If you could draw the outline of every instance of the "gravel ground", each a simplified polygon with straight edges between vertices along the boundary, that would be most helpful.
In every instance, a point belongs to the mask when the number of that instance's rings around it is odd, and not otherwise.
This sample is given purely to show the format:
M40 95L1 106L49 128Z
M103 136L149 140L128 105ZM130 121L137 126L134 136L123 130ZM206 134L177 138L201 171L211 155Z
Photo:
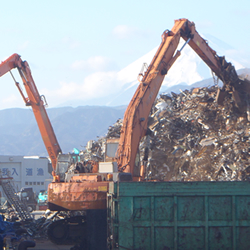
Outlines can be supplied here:
M69 245L56 245L50 242L51 241L43 240L36 240L36 247L32 248L28 248L30 249L43 250L68 250L73 246Z

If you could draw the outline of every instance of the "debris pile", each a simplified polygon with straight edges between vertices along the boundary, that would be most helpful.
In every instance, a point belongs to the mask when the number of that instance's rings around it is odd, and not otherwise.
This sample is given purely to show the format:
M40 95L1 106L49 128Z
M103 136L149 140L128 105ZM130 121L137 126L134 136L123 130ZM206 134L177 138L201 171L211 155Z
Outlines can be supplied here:
M22 223L23 222L13 222L6 220L5 216L2 213L0 216L0 249L26 249L29 247L34 247L37 245L36 244L32 237L28 234L27 229ZM3 211L2 209L1 214Z
M141 159L149 158L146 170L146 178L165 181L239 181L250 180L250 124L248 116L249 112L243 112L235 107L232 97L229 94L224 100L223 106L217 105L216 98L218 87L212 86L182 91L178 94L172 92L171 94L162 94L156 101L148 121L148 126L152 133L144 138L140 145L140 149ZM89 152L88 157L93 159L93 156L99 155L99 160L103 160L103 143L107 138L119 137L122 121L118 120L114 125L109 127L106 137L92 142L93 147L85 152ZM147 155L145 158L145 151Z
M217 87L212 87L196 88L189 91L184 91L179 94L171 93L171 95L161 95L154 106L148 125L152 132L152 135L144 139L141 149L149 148L149 154L147 170L147 174L148 178L170 181L238 181L250 179L250 167L249 148L250 125L245 112L241 112L234 106L232 98L229 97L225 98L223 106L219 106L216 101Z
M107 139L118 138L120 137L120 132L122 125L122 119L118 119L115 124L114 124L111 126L109 126L108 131L105 137L102 137L95 141L96 140L92 140L87 143L86 148L85 150L80 152L81 157L82 159L83 157L84 161L95 161L99 162L100 161L104 161L105 155L105 143Z
M108 128L108 133L107 131L106 137L107 139L114 138L119 138L120 136L120 132L122 125L122 119L118 119L115 124L114 124Z

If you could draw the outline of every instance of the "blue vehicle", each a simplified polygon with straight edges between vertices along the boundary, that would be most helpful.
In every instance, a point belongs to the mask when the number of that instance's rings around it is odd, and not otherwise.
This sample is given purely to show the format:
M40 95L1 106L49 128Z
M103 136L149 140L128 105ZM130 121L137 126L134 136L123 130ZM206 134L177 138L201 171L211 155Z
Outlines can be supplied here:
M37 201L38 205L46 205L47 203L47 195L48 197L47 192L46 190L41 190L38 195L38 197Z

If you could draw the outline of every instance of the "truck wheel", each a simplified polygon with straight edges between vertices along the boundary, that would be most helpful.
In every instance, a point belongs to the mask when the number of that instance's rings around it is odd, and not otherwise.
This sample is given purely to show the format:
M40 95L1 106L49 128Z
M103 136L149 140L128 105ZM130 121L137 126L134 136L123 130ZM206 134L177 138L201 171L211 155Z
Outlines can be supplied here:
M31 212L29 213L33 212L33 207L31 206L26 207L28 208L28 212Z
M68 225L66 221L62 219L62 220L55 221L50 225L49 226L47 232L48 237L51 242L55 244L60 245L64 244L65 241L67 241L68 233L69 233L69 229Z
M18 250L26 250L30 247L35 247L36 245L37 244L33 241L24 241L20 243L18 247Z

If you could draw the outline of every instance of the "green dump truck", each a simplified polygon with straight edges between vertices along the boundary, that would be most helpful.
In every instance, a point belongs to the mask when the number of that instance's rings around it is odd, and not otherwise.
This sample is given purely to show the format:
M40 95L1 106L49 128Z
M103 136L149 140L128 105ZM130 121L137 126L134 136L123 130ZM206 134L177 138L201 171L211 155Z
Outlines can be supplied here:
M119 182L110 184L108 199L108 238L109 244L108 249L161 250L194 250L198 249L205 250L220 250L224 249L245 250L250 249L250 182Z

